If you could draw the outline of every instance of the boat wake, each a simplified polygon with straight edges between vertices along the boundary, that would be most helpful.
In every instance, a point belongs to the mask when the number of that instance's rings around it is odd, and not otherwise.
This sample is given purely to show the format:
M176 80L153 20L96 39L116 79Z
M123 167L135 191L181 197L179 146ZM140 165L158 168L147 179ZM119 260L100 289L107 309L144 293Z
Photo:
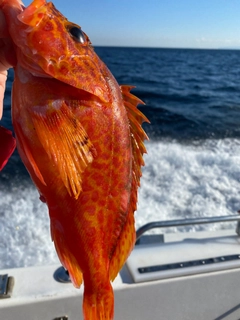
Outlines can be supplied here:
M139 193L138 210L135 215L137 228L148 222L159 220L179 219L236 214L240 207L240 151L240 139L224 139L222 140L205 140L200 143L194 142L184 144L172 141L153 141L147 143L148 155L145 156L145 165ZM50 236L49 219L46 205L39 201L38 193L32 184L26 173L16 169L16 155L3 171L0 176L0 269L7 268L58 263L58 259ZM190 231L211 230L232 228L236 224L228 223L180 227L161 230L161 232ZM160 231L154 229L155 233Z

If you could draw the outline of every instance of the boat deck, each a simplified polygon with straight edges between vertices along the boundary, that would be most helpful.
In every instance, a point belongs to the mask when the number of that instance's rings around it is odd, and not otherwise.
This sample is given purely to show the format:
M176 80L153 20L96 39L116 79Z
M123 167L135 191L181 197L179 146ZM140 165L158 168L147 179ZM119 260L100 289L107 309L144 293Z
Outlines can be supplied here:
M134 250L113 284L115 299L115 320L201 320L235 320L240 319L240 254L239 237L234 230L209 232L168 234L163 237L154 235L143 237ZM82 319L82 302L83 288L75 289L70 282L63 283L56 280L56 271L60 266L51 266L0 270L0 275L7 275L15 278L11 298L0 299L0 320L78 320Z

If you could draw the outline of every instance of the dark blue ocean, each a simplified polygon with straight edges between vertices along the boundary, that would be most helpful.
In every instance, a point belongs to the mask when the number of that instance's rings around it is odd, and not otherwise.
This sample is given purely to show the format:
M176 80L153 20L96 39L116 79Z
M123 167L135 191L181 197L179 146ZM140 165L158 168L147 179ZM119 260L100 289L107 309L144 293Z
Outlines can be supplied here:
M146 103L138 108L149 118L151 124L143 124L150 139L146 144L148 153L145 157L145 165L139 193L138 210L136 214L136 227L153 220L235 214L240 208L240 50L204 50L96 47L96 51L112 72L120 84L136 85L133 93ZM0 261L0 268L50 263L56 261L56 256L52 246L49 234L49 221L46 207L38 199L38 195L16 152L4 170L0 174L0 257L7 257ZM14 72L10 71L5 100L4 116L0 124L11 129L11 120L10 113L11 103L10 96ZM215 225L183 228L179 231L233 228L231 224ZM177 229L171 228L163 232L175 232Z
M141 109L151 121L151 126L145 127L152 139L161 139L165 138L181 140L190 140L212 138L229 138L240 137L240 51L208 50L167 49L129 48L97 48L96 50L112 71L119 83L135 84L136 88L135 92L147 105Z

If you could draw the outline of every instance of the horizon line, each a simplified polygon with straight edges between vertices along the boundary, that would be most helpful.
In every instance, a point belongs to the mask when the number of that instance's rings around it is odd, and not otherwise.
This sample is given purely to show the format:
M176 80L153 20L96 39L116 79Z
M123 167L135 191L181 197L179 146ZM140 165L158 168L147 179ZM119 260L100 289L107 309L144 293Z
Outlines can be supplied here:
M188 50L227 50L231 51L232 50L240 50L240 47L232 47L226 48L222 47L218 48L211 48L205 47L207 48L191 47L172 47L150 46L142 47L144 46L137 46L119 45L94 45L92 44L93 47L100 47L125 48L130 48L147 49L167 49L169 50L173 49L173 50L177 49Z

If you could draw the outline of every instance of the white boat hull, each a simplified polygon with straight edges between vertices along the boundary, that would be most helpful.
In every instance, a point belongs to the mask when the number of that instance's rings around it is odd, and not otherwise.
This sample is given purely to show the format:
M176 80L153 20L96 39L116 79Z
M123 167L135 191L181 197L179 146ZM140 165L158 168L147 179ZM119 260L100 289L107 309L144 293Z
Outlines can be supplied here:
M136 276L138 268L149 266L168 265L190 261L203 261L211 256L220 257L227 253L233 256L240 254L239 237L233 232L217 232L214 236L204 235L199 236L187 234L187 239L182 235L180 240L179 235L166 236L167 241L159 244L140 245L136 247L123 269L113 284L115 296L115 320L220 320L235 320L240 319L240 260L224 261L202 266L179 268L174 268L168 272L154 271L143 278ZM75 289L71 283L61 283L56 281L53 276L58 266L38 267L0 270L1 275L6 274L15 278L15 282L11 298L0 299L0 320L11 320L15 319L22 320L78 320L82 319L82 302L83 288Z

